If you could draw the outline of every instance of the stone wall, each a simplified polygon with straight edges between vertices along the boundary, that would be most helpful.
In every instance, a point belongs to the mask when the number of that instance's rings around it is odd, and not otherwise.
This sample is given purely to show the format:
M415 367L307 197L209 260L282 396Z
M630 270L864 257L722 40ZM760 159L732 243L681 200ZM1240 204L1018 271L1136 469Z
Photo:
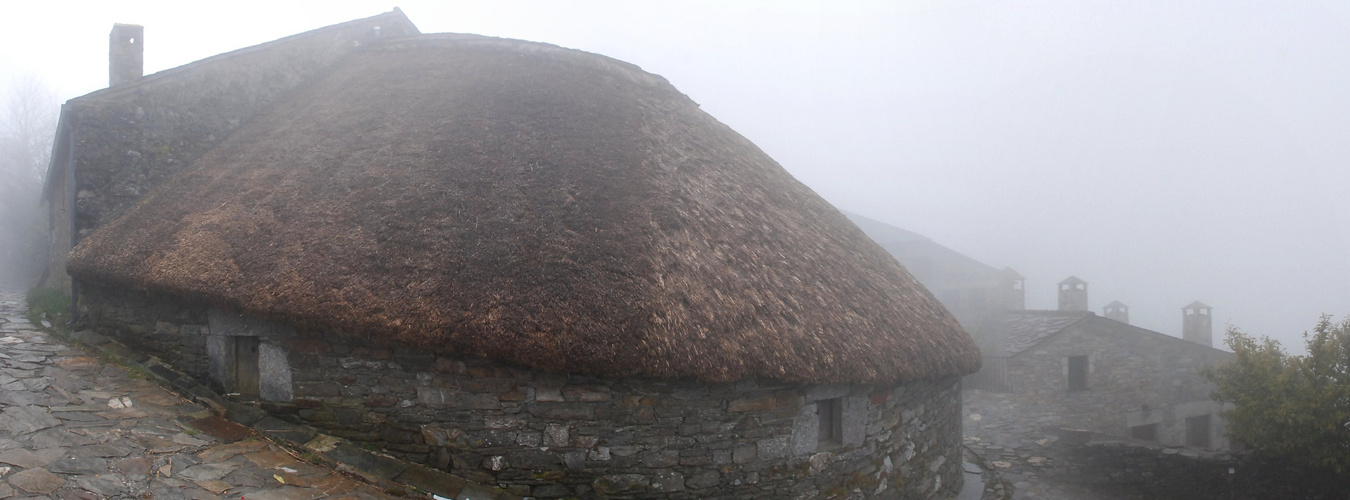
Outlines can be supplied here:
M69 296L71 292L71 279L65 270L65 264L68 253L73 246L72 236L73 208L73 194L68 188L71 174L69 168L50 169L61 178L50 178L46 180L48 190L44 194L48 218L47 264L38 287L60 290ZM65 152L57 151L52 160L54 164L58 162L68 165L68 147Z
M960 489L960 387L958 377L890 386L853 384L805 385L756 380L716 385L691 380L615 379L536 371L481 359L464 358L283 327L125 290L88 287L82 307L88 324L213 385L211 344L226 335L258 335L285 364L292 391L289 401L261 401L262 408L281 418L314 426L325 432L486 484L497 484L518 495L542 498L927 498L950 496ZM838 441L822 443L817 408L830 404L841 407Z
M1156 424L1157 441L1178 446L1186 444L1186 418L1211 415L1207 448L1222 449L1228 445L1223 435L1224 422L1218 413L1224 408L1210 398L1211 387L1199 373L1205 367L1231 359L1232 354L1126 324L1094 316L1078 323L1038 345L1007 360L1008 381L1012 390L1036 404L1060 407L1066 426L1128 438L1132 427ZM1086 390L1071 391L1068 385L1069 358L1073 356L1087 356Z
M79 312L81 325L95 329L140 352L158 357L181 371L202 381L209 380L207 350L208 308L196 306L164 296L153 296L137 292L83 283L80 290Z
M70 100L63 108L62 125L74 142L74 176L69 171L69 162L54 162L49 172L50 211L54 222L50 268L44 286L70 291L64 268L67 253L75 244L131 207L138 199L229 135L234 129L319 72L377 36L385 38L418 33L416 29L399 10L377 16L323 28L194 62ZM71 238L70 214L66 212L70 196L74 196L74 242ZM57 144L57 148L69 148L69 144Z
M1188 500L1277 499L1345 499L1350 491L1350 477L1269 460L1261 460L1246 454L1217 454L1116 443L1079 446L1059 444L1051 445L1061 450L1056 455L1063 457L1059 466L1041 471L1046 478L1082 486L1110 498L1182 499Z

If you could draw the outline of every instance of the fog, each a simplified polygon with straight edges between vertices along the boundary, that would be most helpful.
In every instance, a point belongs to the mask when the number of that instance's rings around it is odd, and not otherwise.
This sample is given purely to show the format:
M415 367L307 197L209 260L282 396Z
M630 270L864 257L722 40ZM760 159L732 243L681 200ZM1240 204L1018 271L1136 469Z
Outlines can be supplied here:
M1177 336L1182 305L1198 299L1214 307L1215 321L1276 338L1295 350L1320 314L1350 314L1350 205L1343 200L1350 181L1350 4L1326 2L828 2L459 2L403 1L398 4L423 32L467 32L548 42L623 59L665 77L718 118L746 136L836 206L913 231L995 267L1013 267L1027 278L1028 308L1054 308L1054 283L1072 274L1088 281L1092 311L1115 299L1130 305L1132 323ZM107 34L114 21L146 25L146 74L230 50L391 9L394 4L350 1L298 3L240 1L222 5L175 2L62 2L9 6L11 22L0 33L0 87L19 74L38 74L65 99L107 86Z

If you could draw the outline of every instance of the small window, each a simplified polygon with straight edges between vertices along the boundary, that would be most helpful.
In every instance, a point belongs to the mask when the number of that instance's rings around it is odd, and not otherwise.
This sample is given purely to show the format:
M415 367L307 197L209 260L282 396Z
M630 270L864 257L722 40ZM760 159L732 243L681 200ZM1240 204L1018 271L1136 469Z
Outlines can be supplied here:
M843 441L843 420L841 398L819 400L816 404L819 428L818 432L819 448L823 449L841 445Z
M1157 423L1150 424L1131 427L1130 432L1130 437L1133 439L1148 441L1157 441L1158 427Z
M1088 389L1088 356L1068 356L1067 380L1068 391L1080 391Z
M1210 414L1186 418L1186 445L1189 447L1204 448L1210 448Z

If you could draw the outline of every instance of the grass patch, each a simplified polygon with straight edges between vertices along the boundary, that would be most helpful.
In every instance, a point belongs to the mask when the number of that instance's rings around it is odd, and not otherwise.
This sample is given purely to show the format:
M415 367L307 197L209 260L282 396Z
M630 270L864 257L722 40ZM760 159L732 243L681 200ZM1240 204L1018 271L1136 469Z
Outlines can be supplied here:
M42 327L41 321L45 319L54 327L63 327L69 324L71 308L71 299L59 290L34 288L27 293L28 319L35 326Z

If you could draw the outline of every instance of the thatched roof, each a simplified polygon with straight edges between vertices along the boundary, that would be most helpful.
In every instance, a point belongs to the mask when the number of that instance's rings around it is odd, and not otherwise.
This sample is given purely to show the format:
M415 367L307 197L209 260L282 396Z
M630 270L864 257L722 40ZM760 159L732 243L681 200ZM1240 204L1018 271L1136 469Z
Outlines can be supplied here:
M889 381L970 373L978 368L978 349L941 305L878 245L746 139L709 116L662 78L610 58L541 44L463 35L433 35L390 41L359 52L253 120L73 250L67 269L78 279L177 295L308 328L405 342L437 351L494 358L538 368L614 376L694 377L715 382L757 375L788 381Z

